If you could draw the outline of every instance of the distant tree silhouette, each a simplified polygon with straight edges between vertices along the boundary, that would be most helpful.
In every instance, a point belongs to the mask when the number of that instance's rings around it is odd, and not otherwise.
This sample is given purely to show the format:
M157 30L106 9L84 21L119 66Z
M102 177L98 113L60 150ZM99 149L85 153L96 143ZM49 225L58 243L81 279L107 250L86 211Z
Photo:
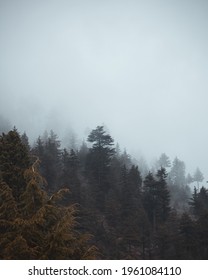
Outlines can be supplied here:
M86 169L90 180L91 180L93 196L95 199L97 205L99 209L104 209L105 197L110 187L110 183L109 178L111 161L115 151L112 147L114 143L113 139L110 135L106 133L103 126L97 126L97 128L91 131L88 137L88 142L92 143L92 148L89 149L89 151L86 163Z

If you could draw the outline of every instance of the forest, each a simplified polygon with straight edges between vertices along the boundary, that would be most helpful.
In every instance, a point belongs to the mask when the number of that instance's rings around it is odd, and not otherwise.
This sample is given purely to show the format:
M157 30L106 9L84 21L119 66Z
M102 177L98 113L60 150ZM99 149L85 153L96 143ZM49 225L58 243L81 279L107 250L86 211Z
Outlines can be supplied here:
M2 132L0 139L0 259L39 259L56 260L75 259L103 259L122 260L126 259L159 260L166 259L189 260L208 259L208 190L202 185L203 175L198 167L193 175L186 174L184 162L176 157L171 161L164 152L149 170L145 164L132 159L126 150L122 151L113 139L104 126L98 126L89 133L86 140L78 147L64 147L54 131L47 132L37 138L32 146L26 133L20 134L16 128L6 132Z

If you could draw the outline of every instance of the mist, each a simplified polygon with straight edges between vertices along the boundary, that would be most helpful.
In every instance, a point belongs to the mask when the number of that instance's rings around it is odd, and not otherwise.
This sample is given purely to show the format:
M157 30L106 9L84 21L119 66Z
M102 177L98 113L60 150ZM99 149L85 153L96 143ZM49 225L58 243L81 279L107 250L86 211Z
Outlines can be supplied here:
M164 152L172 159L176 156L185 161L188 171L193 172L198 165L206 178L208 178L207 161L207 109L208 99L207 95L208 59L207 53L208 45L207 33L208 23L208 1L132 1L68 1L62 0L58 1L0 0L0 7L0 114L5 120L22 132L26 131L32 142L47 129L53 129L62 139L70 132L75 133L79 139L85 139L90 130L101 124L105 124L113 138L134 157L144 156L149 162Z

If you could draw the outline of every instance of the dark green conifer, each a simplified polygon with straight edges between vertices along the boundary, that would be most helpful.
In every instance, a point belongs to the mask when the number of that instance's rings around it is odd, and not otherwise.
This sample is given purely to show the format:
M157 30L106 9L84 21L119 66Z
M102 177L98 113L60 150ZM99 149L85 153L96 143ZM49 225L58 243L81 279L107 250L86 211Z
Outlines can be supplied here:
M77 211L75 205L62 206L62 201L64 196L68 190L62 189L50 196L41 188L45 182L38 170L38 158L31 168L25 171L25 180L27 184L26 189L21 196L21 204L17 204L14 198L10 187L1 180L0 187L0 259L64 259L88 259L95 258L97 249L89 243L90 235L81 233L77 230L76 213Z
M25 189L26 186L24 178L24 171L28 168L30 164L30 160L28 151L26 147L22 142L21 138L17 130L15 128L6 134L3 133L0 137L0 170L3 181L12 189L15 199L18 200L20 196Z
M88 141L92 144L92 148L89 149L89 151L86 163L86 172L91 184L91 191L93 198L94 196L94 201L96 205L102 212L105 207L105 202L106 196L110 188L111 183L110 180L110 169L112 158L115 152L114 148L112 148L113 144L113 140L111 136L105 131L103 126L99 126L95 129L88 135Z

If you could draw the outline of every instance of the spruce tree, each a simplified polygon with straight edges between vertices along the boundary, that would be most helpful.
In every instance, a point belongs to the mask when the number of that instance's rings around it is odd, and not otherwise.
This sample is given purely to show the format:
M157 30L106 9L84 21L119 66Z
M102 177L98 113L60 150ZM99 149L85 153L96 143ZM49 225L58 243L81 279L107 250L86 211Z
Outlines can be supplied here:
M21 136L21 141L22 143L26 148L28 152L29 153L31 149L30 147L29 140L28 136L27 135L25 131Z
M197 217L198 217L206 212L208 212L208 190L206 188L202 187L201 188L198 192L196 188L194 188L194 192L191 199L189 204L190 204L192 210L194 215Z
M144 192L143 196L144 202L144 206L147 212L154 232L156 231L159 224L163 223L167 220L170 210L170 199L169 192L167 186L166 180L167 176L165 168L161 168L157 173L155 179L152 173L149 173L146 177L144 181Z
M26 146L22 142L21 137L15 127L14 129L10 131L6 134L3 133L0 137L0 170L2 179L11 189L12 187L13 194L16 200L19 200L20 196L25 189L26 186L24 178L24 171L29 167L30 163L30 157Z
M173 162L172 165L172 167L170 171L169 178L170 182L172 186L183 187L185 186L186 179L185 176L185 164L184 162L180 160L176 157Z
M58 136L51 130L49 134L46 131L43 137L38 137L35 146L32 151L34 155L38 156L41 162L40 169L42 176L46 179L47 183L47 192L51 193L58 189L59 188L58 184L61 171L61 150L60 148L61 144L59 140L58 141Z
M152 173L150 171L146 177L145 176L143 187L143 204L149 219L150 223L152 225L152 229L154 233L156 229L156 219L157 201L157 183Z
M114 148L112 148L114 142L111 136L105 131L103 126L98 126L96 129L92 130L87 139L92 145L89 151L86 163L86 172L91 184L91 193L94 198L95 206L102 211L104 210L105 206L105 202L106 196L110 188L111 183L109 179L110 179L110 169L112 158L115 152Z
M97 249L89 243L90 235L78 232L76 219L77 211L75 205L62 206L62 199L69 190L62 189L50 196L44 191L42 187L45 182L38 170L38 158L35 162L24 174L26 183L26 188L24 192L21 196L21 202L19 205L15 200L11 189L6 183L1 180L0 187L0 259L90 259L96 257Z
M169 157L164 153L162 153L159 159L159 161L158 159L156 166L157 164L158 169L161 168L169 168L171 165Z
M202 173L198 167L195 171L193 178L193 181L197 182L197 186L199 189L199 183L203 181L204 179L204 177Z
M81 196L80 189L79 170L79 161L77 153L72 149L71 148L70 153L65 149L64 148L62 155L62 169L60 181L61 181L62 185L70 189L71 193L71 200L75 203L80 203Z
M158 201L157 212L157 219L162 222L165 222L168 218L170 211L170 196L166 181L167 177L167 174L165 168L161 168L157 173L156 175L157 179L157 197Z
M179 248L178 247L179 254L179 258L182 259L197 259L197 240L196 223L193 221L188 213L183 213L180 219L179 230L179 244L178 242Z

